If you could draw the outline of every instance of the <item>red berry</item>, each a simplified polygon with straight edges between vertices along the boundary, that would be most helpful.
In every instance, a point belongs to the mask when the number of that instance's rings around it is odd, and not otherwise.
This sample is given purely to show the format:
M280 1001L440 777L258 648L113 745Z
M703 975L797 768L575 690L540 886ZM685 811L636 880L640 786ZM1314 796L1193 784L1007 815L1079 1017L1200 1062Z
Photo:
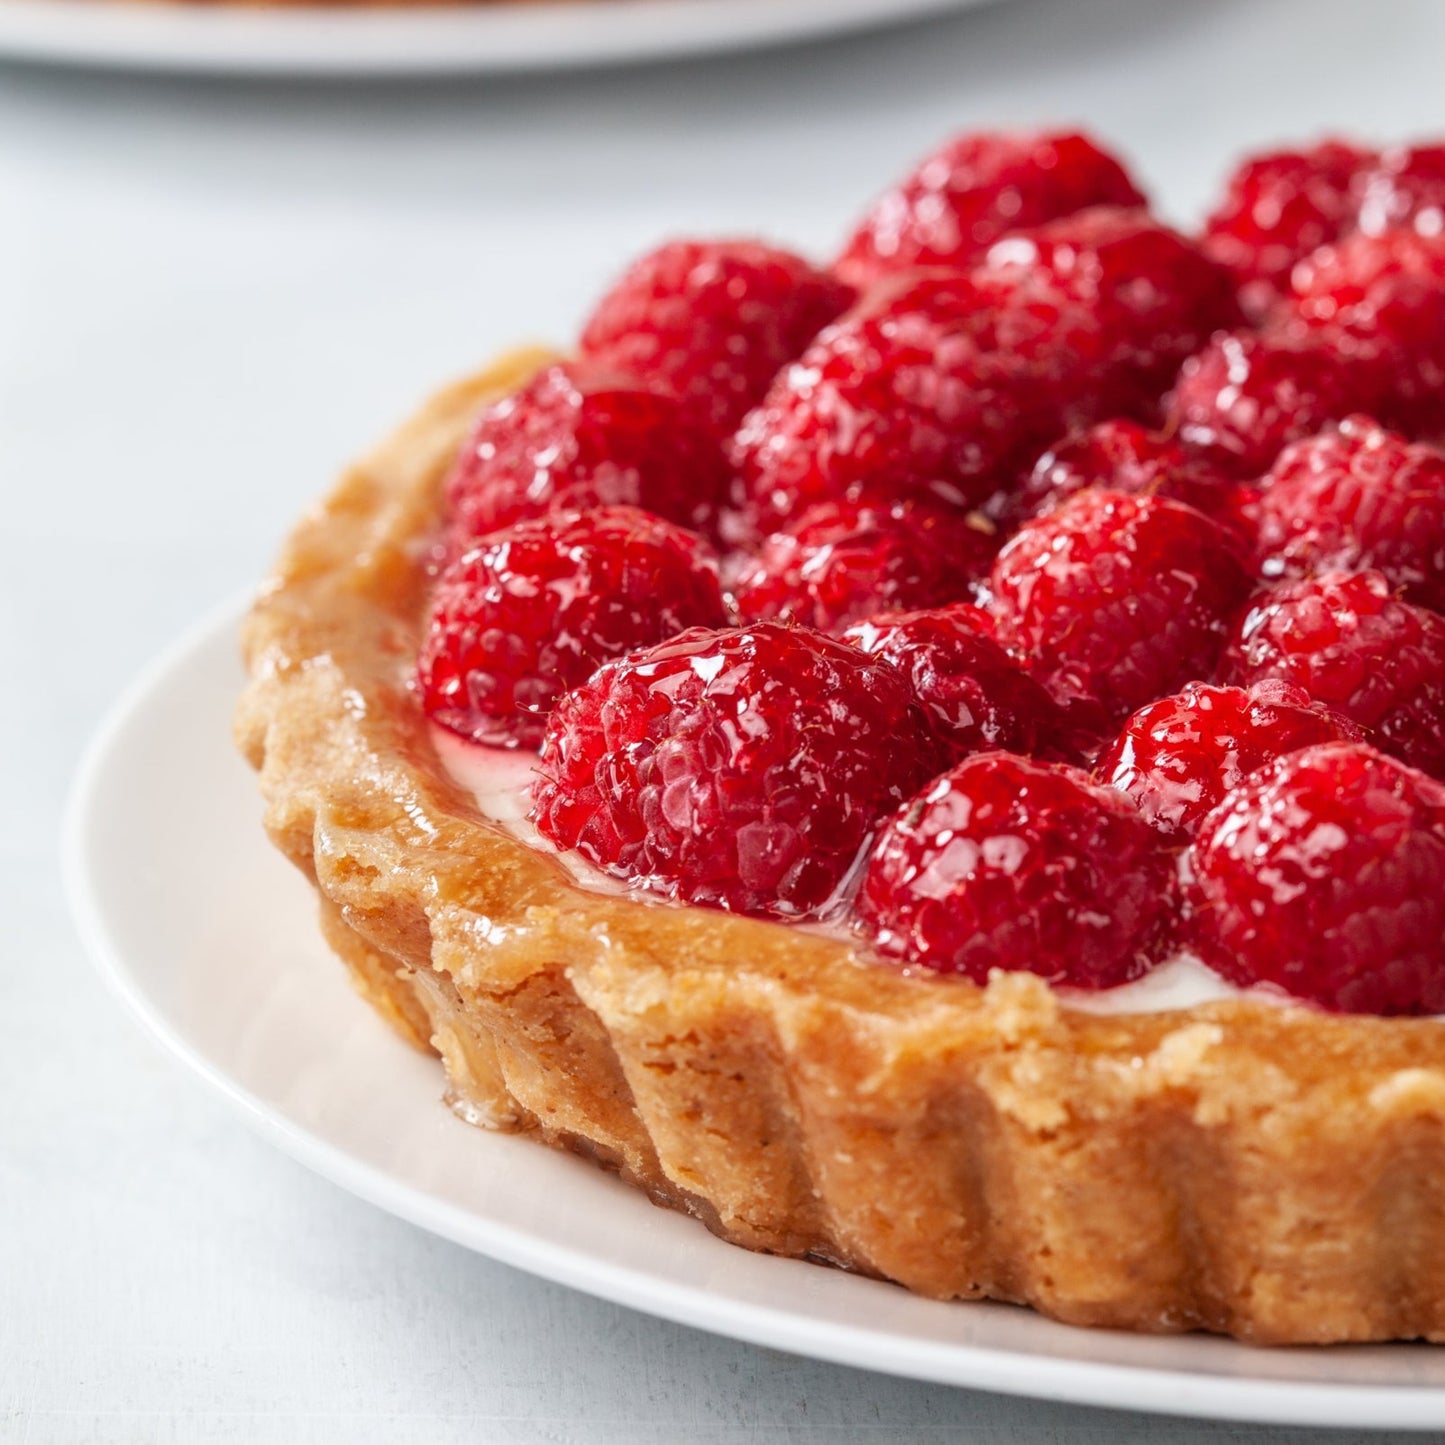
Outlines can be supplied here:
M1016 495L1014 509L1022 516L1044 515L1086 487L1101 487L1131 495L1152 494L1187 503L1209 514L1226 504L1230 490L1229 481L1203 460L1186 452L1175 440L1129 420L1113 419L1065 437L1040 458Z
M1202 823L1190 859L1194 946L1219 973L1242 985L1265 983L1339 1011L1385 1014L1440 1014L1445 1008L1445 786L1359 743L1328 743L1286 756L1233 791Z
M841 642L804 628L766 622L746 629L698 630L613 662L561 700L550 718L533 793L533 818L542 833L563 849L575 849L606 872L686 901L767 916L801 918L835 911L854 866L876 823L919 787L937 766L932 740L904 681L892 668Z
M1081 359L1096 351L1097 326L1089 312L1071 303L1015 305L1016 286L934 273L885 289L824 331L798 361L783 371L738 432L735 457L745 485L745 509L759 531L773 530L818 502L861 494L903 496L933 493L956 505L972 506L985 500L1045 440L1060 429L1058 415L1081 370Z
M1257 599L1242 618L1221 663L1221 673L1229 681L1246 686L1270 677L1291 682L1363 727L1370 742L1428 773L1445 776L1445 618L1396 598L1387 580L1377 572L1331 573L1278 586Z
M793 253L750 240L673 241L639 259L599 302L581 333L582 356L692 401L719 440L730 434L746 410L760 400L773 376L853 301L852 289Z
M1056 738L1062 723L1052 699L991 636L992 619L978 607L962 603L936 609L878 614L848 629L844 636L867 653L885 659L907 679L939 739L943 755L955 761L982 750L998 749L1031 754Z
M1445 228L1445 145L1436 144L1414 147L1396 147L1385 151L1361 177L1358 216L1359 229L1372 235L1405 226L1411 227L1425 235L1439 235Z
M1146 820L1167 837L1177 840L1192 833L1201 818L1249 775L1283 755L1326 741L1360 739L1360 729L1340 715L1314 702L1301 689L1280 681L1265 681L1248 689L1193 684L1136 712L1096 767L1096 778L1130 797Z
M1240 478L1254 478L1266 471L1287 443L1313 433L1361 405L1362 383L1342 358L1313 340L1294 342L1237 331L1216 336L1205 349L1186 360L1166 405L1166 418L1185 444L1205 456L1219 470Z
M525 388L482 412L445 485L451 526L463 543L520 520L556 511L607 505L637 506L699 531L711 529L726 485L726 468L715 441L699 425L696 415L680 401L581 363L544 368Z
M1031 971L1052 982L1093 989L1121 984L1142 974L1163 952L1171 919L1171 860L1159 837L1121 795L1093 784L1078 769L992 752L969 758L936 780L889 821L872 851L858 899L858 911L882 949L916 964L985 982L991 969Z
M922 500L877 503L842 500L817 504L796 524L765 539L757 556L744 566L733 590L743 619L783 618L834 633L868 614L887 608L926 607L960 599L976 579L986 574L997 549L991 525L981 518Z
M1281 455L1263 485L1257 507L1259 548L1265 576L1302 576L1321 571L1376 569L1414 601L1438 611L1445 610L1445 453L1431 446L1411 444L1364 417L1353 417L1334 430L1293 445Z
M981 132L960 136L925 159L872 207L835 266L838 274L859 287L901 270L930 266L968 267L1003 233L1030 227L1093 205L1141 206L1145 200L1121 165L1082 135L1065 133L1013 133Z
M1226 636L1228 618L1248 594L1250 582L1227 532L1192 508L1166 499L1091 489L1080 493L1048 515L1026 524L998 556L991 579L1002 642L1025 655L1034 674L1060 701L1074 699L1096 706L1117 722L1138 707L1212 671Z
M1241 283L1247 308L1255 315L1263 311L1276 292L1286 288L1292 266L1309 253L1354 228L1361 172L1373 161L1370 153L1336 141L1327 141L1305 151L1286 150L1261 155L1244 162L1230 177L1224 198L1205 224L1204 249L1230 269Z
M1353 361L1358 370L1373 372L1369 399L1380 409L1381 419L1416 436L1445 432L1445 241L1445 235L1424 236L1406 229L1377 235L1355 234L1318 251L1294 269L1290 310L1296 327L1319 336L1325 344Z
M1084 398L1086 415L1069 418L1075 424L1112 413L1147 416L1184 359L1200 348L1213 331L1236 324L1239 314L1229 274L1184 237L1139 212L1099 206L999 242L990 251L983 271L998 284L1014 284L1026 300L1047 286L1055 309L1071 304L1094 317L1104 336L1093 374L1067 378L1075 395Z
M439 723L477 741L510 746L540 742L549 710L559 694L584 681L602 662L692 626L721 624L726 619L715 564L701 539L653 515L616 506L525 521L491 535L450 564L438 582L420 658L419 681L425 711Z

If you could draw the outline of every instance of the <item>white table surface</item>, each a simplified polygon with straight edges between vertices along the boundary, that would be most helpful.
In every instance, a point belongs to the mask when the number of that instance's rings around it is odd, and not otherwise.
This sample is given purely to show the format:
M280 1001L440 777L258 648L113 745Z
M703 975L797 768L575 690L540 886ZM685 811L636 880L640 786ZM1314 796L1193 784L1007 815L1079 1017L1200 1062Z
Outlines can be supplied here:
M1445 6L1346 0L1015 0L996 9L878 37L732 60L590 75L371 87L196 83L0 68L0 753L7 761L0 817L0 1441L448 1441L735 1445L902 1441L1290 1442L1307 1432L1163 1421L911 1384L733 1344L603 1304L490 1263L378 1213L270 1151L154 1050L96 984L68 921L55 863L57 820L77 753L112 696L139 665L206 607L256 579L288 523L345 459L442 380L518 339L566 339L596 288L630 255L670 232L744 229L827 250L870 192L954 127L1081 119L1128 151L1170 215L1194 216L1232 156L1251 144L1333 128L1384 137L1445 130Z

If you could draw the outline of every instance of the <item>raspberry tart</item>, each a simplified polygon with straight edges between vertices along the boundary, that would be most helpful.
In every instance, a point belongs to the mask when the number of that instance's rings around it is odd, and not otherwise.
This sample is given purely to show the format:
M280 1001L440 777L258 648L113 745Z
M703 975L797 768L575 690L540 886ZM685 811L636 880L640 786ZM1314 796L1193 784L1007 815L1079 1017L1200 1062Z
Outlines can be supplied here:
M1336 141L1247 161L1197 238L1154 221L1128 168L1086 136L982 133L951 141L875 205L830 268L754 240L673 242L635 264L592 312L572 357L516 353L433 398L299 525L247 621L238 742L260 774L268 834L317 886L323 932L365 996L412 1044L440 1055L450 1104L466 1119L580 1152L738 1245L840 1265L937 1298L1013 1300L1075 1324L1297 1343L1445 1337L1445 623L1445 400L1439 387L1445 260L1430 147L1380 152Z

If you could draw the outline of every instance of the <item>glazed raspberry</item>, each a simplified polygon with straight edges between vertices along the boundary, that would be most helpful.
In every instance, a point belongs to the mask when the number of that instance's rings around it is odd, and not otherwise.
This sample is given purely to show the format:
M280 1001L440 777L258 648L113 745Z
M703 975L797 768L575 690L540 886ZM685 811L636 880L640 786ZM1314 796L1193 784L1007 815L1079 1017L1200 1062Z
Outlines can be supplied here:
M1413 601L1438 611L1445 610L1445 454L1433 447L1410 443L1363 417L1353 417L1336 429L1293 445L1281 455L1264 483L1257 508L1259 548L1265 576L1303 576L1326 570L1377 570Z
M1358 216L1358 228L1372 235L1409 225L1424 235L1439 234L1445 229L1445 145L1395 147L1385 151L1361 177Z
M580 352L586 358L687 398L698 408L719 441L733 431L746 410L760 400L775 374L853 301L853 289L792 253L750 240L674 241L639 259L601 300L583 329Z
M794 919L834 911L861 850L878 821L918 788L937 766L932 739L903 679L891 668L848 645L807 629L765 622L747 629L697 630L608 664L560 701L549 722L534 794L533 818L542 833L563 849L574 849L608 872L672 896L735 911Z
M814 502L871 488L897 496L932 491L959 505L978 506L1015 478L1050 440L1111 413L1147 411L1180 362L1209 332L1237 317L1227 275L1180 237L1135 212L1096 208L995 245L982 265L966 276L927 274L883 288L825 332L777 381L738 431L736 455L753 523L765 529L797 516Z
M1246 781L1203 821L1191 854L1194 947L1219 973L1240 984L1268 983L1331 1009L1359 1013L1436 1015L1445 1009L1445 786L1362 744L1331 743L1294 753Z
M464 543L525 518L544 516L549 511L608 505L638 506L682 525L705 531L712 527L726 484L726 468L715 442L683 403L586 364L548 366L526 387L483 412L458 457L445 487L449 518L458 539Z
M1096 778L1130 797L1146 820L1172 841L1192 834L1200 819L1245 778L1281 756L1323 742L1360 739L1361 729L1340 715L1312 701L1305 691L1276 679L1256 684L1248 690L1195 684L1137 711L1096 767Z
M1377 572L1335 573L1281 585L1258 597L1242 618L1220 665L1225 680L1246 686L1270 677L1289 681L1365 728L1369 742L1436 776L1445 775L1445 618L1396 598L1387 580Z
M494 533L452 563L439 579L419 662L419 682L425 712L447 728L478 741L509 746L537 744L541 739L547 714L560 693L582 682L604 661L696 625L717 625L726 620L715 564L700 538L655 516L631 508L613 507L525 521Z
M1044 515L1084 488L1096 486L1132 495L1152 494L1187 503L1209 514L1226 504L1230 488L1228 480L1199 457L1189 454L1174 440L1130 420L1113 419L1065 437L1041 457L1017 493L1013 504L1020 517Z
M934 609L879 614L848 629L844 637L867 653L890 662L909 682L940 742L943 755L954 762L980 750L999 749L1029 754L1054 741L1063 723L1051 698L992 637L990 615L968 603Z
M1052 982L1093 989L1121 984L1142 974L1165 948L1172 912L1171 861L1158 836L1120 794L1094 785L1077 769L992 752L969 758L935 781L888 822L870 856L857 908L881 949L914 963L985 982L991 969L1035 972Z
M1289 309L1296 325L1374 374L1370 391L1382 421L1414 435L1435 435L1445 430L1445 264L1445 235L1424 236L1410 230L1395 230L1376 235L1354 234L1313 254L1295 268Z
M737 578L734 591L740 615L749 621L781 617L834 633L866 615L887 608L927 607L966 596L971 583L987 573L997 548L991 526L981 518L923 500L873 503L843 500L817 504L795 525L769 537Z
M1218 335L1200 352L1186 360L1166 405L1166 419L1186 445L1205 456L1219 470L1240 478L1256 478L1266 471L1287 443L1312 434L1360 406L1365 384L1341 357L1312 340L1293 342L1237 331Z
M860 288L897 271L926 266L968 267L1003 233L1037 225L1092 205L1142 206L1145 199L1119 163L1081 135L1065 133L1015 133L979 132L958 137L926 159L875 204L849 242L835 270Z
M1064 428L1060 419L1080 383L1092 386L1089 359L1101 350L1098 325L1089 311L1057 293L1019 304L1016 284L934 273L882 290L822 333L799 360L781 373L758 408L746 417L736 438L735 459L745 485L744 509L755 529L766 532L797 518L817 502L861 495L913 496L931 493L959 506L980 504L1047 440Z
M1261 155L1244 162L1230 177L1224 198L1205 224L1204 249L1236 274L1248 309L1256 315L1263 311L1276 292L1286 289L1291 268L1299 259L1354 228L1361 173L1373 162L1372 154L1335 140L1302 151L1286 150Z
M1134 709L1212 671L1227 634L1229 617L1249 593L1249 578L1226 531L1192 508L1166 499L1093 489L1078 494L1049 515L1026 524L998 556L991 578L1001 641L1026 657L1035 676L1061 701L1076 700L1099 707L1116 724Z
M982 273L1020 290L1015 305L1032 304L1034 296L1048 287L1053 308L1073 304L1096 319L1105 342L1093 375L1069 378L1086 414L1069 416L1072 425L1112 414L1147 416L1182 362L1216 330L1237 324L1239 313L1230 275L1188 240L1139 211L1098 206L997 243L989 252Z

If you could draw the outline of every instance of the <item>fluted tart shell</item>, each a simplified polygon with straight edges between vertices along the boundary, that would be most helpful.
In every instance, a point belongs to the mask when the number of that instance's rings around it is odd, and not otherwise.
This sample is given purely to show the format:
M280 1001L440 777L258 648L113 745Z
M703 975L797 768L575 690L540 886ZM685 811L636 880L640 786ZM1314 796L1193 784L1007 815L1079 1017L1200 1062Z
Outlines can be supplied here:
M317 886L323 932L365 996L412 1044L441 1056L450 1101L469 1119L584 1153L739 1246L830 1262L937 1298L1014 1300L1069 1323L1147 1331L1208 1330L1275 1344L1445 1337L1445 1022L1342 1016L1242 997L1163 1014L1100 1016L1073 1010L1034 975L996 976L988 988L883 962L864 944L767 921L582 888L559 862L488 821L440 763L410 683L427 601L426 554L439 522L441 480L477 409L522 384L547 356L522 352L443 392L353 469L295 531L243 627L249 682L236 713L236 738L259 774L269 837Z

